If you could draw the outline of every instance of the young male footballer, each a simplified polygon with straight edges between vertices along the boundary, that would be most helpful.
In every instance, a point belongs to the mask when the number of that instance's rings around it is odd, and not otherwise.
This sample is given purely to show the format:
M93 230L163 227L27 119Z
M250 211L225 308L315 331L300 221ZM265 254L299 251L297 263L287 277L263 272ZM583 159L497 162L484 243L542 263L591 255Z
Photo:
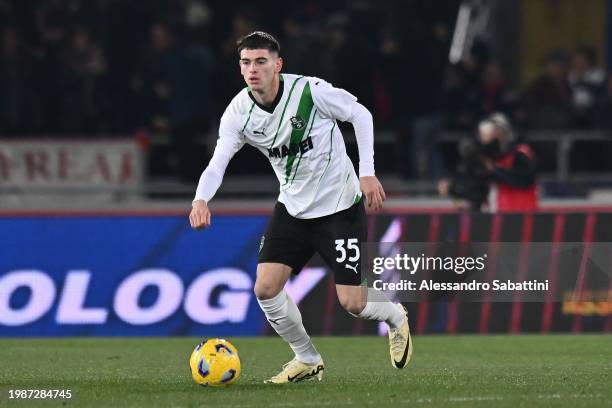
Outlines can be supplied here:
M283 288L292 273L297 274L316 251L334 272L338 301L353 316L370 320L383 321L388 324L391 361L394 367L402 368L411 360L412 348L406 309L385 299L381 293L363 286L361 277L360 244L366 240L366 216L363 195L372 209L379 210L385 198L384 190L375 175L373 153L373 119L369 111L350 93L318 78L281 73L283 61L279 55L280 47L275 38L264 32L256 31L238 40L239 67L247 86L234 97L221 118L218 141L212 158L200 178L190 216L192 228L205 228L211 224L211 214L207 205L219 187L228 163L235 153L247 142L268 157L280 184L280 193L270 222L262 239L254 290L259 304L271 325L294 351L296 357L282 367L282 371L265 382L272 383L289 383L316 377L321 381L324 368L323 360L303 326L300 311ZM359 179L346 152L343 136L337 124L337 120L351 122L354 128L359 154Z

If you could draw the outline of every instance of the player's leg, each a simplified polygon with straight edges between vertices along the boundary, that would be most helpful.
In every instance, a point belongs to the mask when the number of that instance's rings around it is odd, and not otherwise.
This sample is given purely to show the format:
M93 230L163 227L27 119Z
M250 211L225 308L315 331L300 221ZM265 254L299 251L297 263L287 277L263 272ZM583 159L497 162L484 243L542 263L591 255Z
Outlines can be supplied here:
M394 304L381 292L362 286L361 261L360 247L366 238L367 229L365 208L362 200L350 208L328 217L322 222L317 231L317 250L334 271L337 293L339 301L346 310L354 316L368 320L383 321L389 325L390 352L393 365L398 368L404 367L410 359L412 348L408 323L407 313L403 306Z
M363 286L336 284L336 289L339 301L343 308L353 316L371 320L381 321L387 323L390 328L393 329L400 327L404 322L406 314L402 307L391 302L388 299L382 292Z
M257 270L257 276L254 290L259 304L271 326L290 346L294 352L297 360L307 364L314 364L322 359L314 346L303 325L301 315L297 306L284 289L285 285L289 278L292 270L290 266L279 263L259 263Z
M408 364L412 355L413 347L410 334L408 318L406 309L400 304L394 304L381 292L365 286L356 286L337 284L336 288L339 301L344 308L352 315L359 318L387 323L389 327L388 333L389 339L391 361L393 366L397 368L402 368Z
M282 204L278 203L261 243L255 290L256 296L260 305L272 327L290 346L295 354L295 358L283 366L283 370L266 382L277 383L294 382L313 377L322 378L323 364L321 357L314 346L303 325L301 315L297 306L284 290L284 286L292 273L298 273L315 251L304 238L308 236L308 230L304 227L304 223L290 216Z

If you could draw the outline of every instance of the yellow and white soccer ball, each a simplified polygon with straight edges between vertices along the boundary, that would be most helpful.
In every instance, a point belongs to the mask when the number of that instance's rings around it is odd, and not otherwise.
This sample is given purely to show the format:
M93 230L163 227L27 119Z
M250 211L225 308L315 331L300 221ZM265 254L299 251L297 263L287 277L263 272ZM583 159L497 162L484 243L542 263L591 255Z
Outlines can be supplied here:
M223 339L215 338L216 339L203 340L193 351L190 358L190 365L193 379L197 383L203 386L222 387L230 385L234 383L239 379L241 371L241 365L237 349L228 341Z

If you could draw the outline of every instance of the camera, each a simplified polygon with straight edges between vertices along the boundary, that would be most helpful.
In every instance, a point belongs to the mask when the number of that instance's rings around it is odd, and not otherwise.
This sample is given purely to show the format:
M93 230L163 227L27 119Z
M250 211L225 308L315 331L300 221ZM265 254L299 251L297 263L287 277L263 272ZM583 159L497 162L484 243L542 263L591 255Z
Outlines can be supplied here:
M452 197L468 201L472 210L479 211L486 200L489 192L490 173L483 160L484 152L481 144L471 138L467 138L460 141L458 148L460 159L457 169L450 182L449 189L449 193Z

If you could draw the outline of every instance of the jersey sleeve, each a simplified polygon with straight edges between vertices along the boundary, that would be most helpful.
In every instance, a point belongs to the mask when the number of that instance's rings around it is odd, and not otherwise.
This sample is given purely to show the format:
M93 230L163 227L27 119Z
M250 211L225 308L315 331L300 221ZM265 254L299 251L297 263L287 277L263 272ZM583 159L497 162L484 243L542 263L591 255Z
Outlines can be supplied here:
M346 121L351 117L353 104L357 101L356 97L344 89L334 87L329 83L321 79L312 77L310 80L310 88L314 104L319 112L325 117L335 119L342 121Z
M223 176L229 162L236 152L242 148L245 142L239 122L236 115L231 113L228 107L221 119L219 129L219 137L212 157L208 165L200 177L194 200L201 200L210 201L218 189L222 182Z

